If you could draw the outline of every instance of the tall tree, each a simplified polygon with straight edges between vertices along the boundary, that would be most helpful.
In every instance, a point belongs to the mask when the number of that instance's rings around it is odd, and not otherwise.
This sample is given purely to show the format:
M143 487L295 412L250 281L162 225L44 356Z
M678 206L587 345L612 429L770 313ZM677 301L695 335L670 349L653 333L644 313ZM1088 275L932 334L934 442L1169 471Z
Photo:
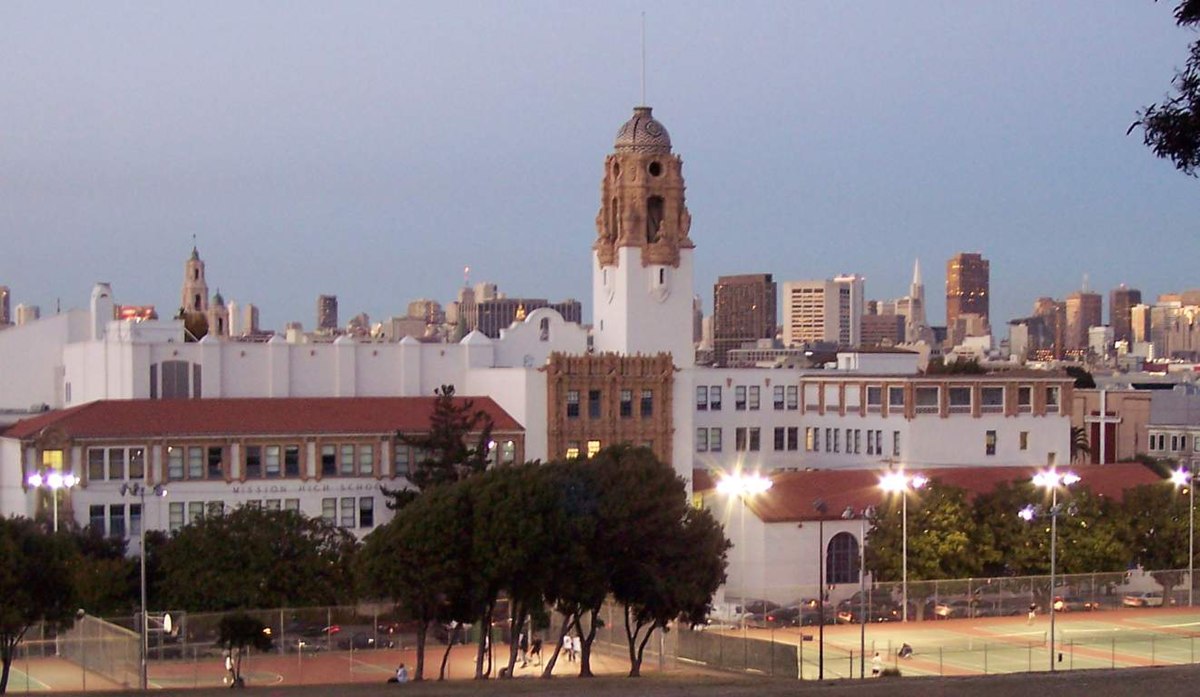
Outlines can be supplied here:
M474 610L479 604L471 593L472 566L471 562L472 540L471 527L465 523L471 518L470 492L462 485L436 488L399 511L391 522L369 534L359 556L360 574L366 591L374 597L389 597L397 603L405 615L417 622L417 661L414 673L414 681L424 680L428 628L435 621L450 622L474 619L477 615ZM444 678L446 657L444 656L440 679Z
M414 448L417 458L408 477L409 481L421 491L433 486L459 481L471 475L486 470L492 446L491 434L494 425L490 415L475 406L474 400L455 397L454 385L443 385L435 391L436 399L428 431L421 433L397 433L398 440ZM394 490L384 487L383 492L390 497L388 508L399 509L414 498L415 493L405 489Z
M1163 587L1165 598L1183 579L1183 572L1177 570L1188 567L1189 498L1185 495L1165 483L1142 485L1125 492L1121 507L1125 537L1134 561L1146 569L1159 569L1152 574Z
M0 674L0 694L5 694L16 647L33 624L43 622L56 627L68 626L72 622L77 604L71 570L78 558L78 553L67 535L47 533L37 524L27 518L0 518L0 660L2 667Z
M908 517L907 564L910 602L932 596L932 588L926 594L925 585L912 582L939 579L966 578L978 575L986 555L978 554L974 544L979 538L965 490L942 484L935 479L922 489L909 494ZM875 579L900 582L903 568L902 501L896 497L889 505L876 508L866 547L866 564ZM916 604L917 616L922 617L924 606L923 602Z
M183 528L162 550L162 598L165 603L191 611L219 611L247 608L297 607L336 604L349 601L354 589L353 566L357 542L351 534L322 518L309 518L295 511L270 511L240 506L227 514L211 514Z
M1196 177L1200 168L1200 39L1191 44L1188 58L1183 69L1176 72L1173 83L1176 92L1161 103L1153 103L1139 112L1137 121L1130 127L1129 132L1141 126L1144 142L1158 157L1171 160L1177 169L1190 176ZM1182 0L1176 8L1175 17L1178 26L1191 29L1200 28L1200 0Z

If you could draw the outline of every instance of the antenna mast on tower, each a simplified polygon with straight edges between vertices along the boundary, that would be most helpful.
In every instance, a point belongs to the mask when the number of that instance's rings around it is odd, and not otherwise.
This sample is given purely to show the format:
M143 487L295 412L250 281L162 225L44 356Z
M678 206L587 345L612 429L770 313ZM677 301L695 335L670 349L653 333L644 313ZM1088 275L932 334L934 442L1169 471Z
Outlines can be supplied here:
M646 106L646 31L645 12L641 12L641 105Z

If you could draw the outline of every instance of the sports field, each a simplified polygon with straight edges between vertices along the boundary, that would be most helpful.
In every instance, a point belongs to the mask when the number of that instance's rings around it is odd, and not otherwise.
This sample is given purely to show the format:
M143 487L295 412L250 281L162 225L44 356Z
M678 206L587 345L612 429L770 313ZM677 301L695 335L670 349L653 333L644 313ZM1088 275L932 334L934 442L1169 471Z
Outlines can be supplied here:
M878 651L884 667L897 667L903 675L932 675L953 676L1050 671L1052 661L1056 671L1196 664L1200 629L1200 609L1174 608L1152 608L1135 610L1058 613L1056 617L1054 654L1049 643L1050 617L1038 616L1031 624L1026 617L979 618L867 625L865 635L866 675L871 673L873 655ZM863 668L859 625L839 625L825 628L824 678L858 677ZM820 665L817 627L786 630L750 630L750 636L799 645L803 677L812 680L820 674ZM905 642L915 649L912 658L902 659L895 654Z

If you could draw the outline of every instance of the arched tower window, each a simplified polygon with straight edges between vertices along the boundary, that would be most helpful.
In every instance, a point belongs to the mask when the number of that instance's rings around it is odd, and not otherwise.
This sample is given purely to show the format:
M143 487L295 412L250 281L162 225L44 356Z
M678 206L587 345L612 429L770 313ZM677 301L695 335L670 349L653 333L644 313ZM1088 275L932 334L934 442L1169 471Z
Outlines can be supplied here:
M859 583L859 545L857 539L851 534L844 531L835 535L828 543L826 550L826 574L827 582L831 584L850 583Z
M550 329L550 322L549 318L541 318L539 325L539 340L543 342L549 341Z
M609 226L609 232L614 238L619 237L620 233L619 228L619 213L618 200L615 196L611 201L609 212L610 217Z
M660 196L650 196L647 201L647 213L646 217L647 225L647 242L652 243L658 241L660 235L664 217L664 199Z
M193 270L193 280L198 280L199 278L199 271L198 267L194 267Z

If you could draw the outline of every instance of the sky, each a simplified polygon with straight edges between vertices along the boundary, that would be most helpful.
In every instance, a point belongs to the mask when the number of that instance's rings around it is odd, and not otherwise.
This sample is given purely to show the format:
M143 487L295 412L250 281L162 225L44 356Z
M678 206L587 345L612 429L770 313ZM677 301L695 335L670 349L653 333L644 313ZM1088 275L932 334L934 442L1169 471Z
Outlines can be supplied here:
M1084 285L1105 294L1120 282L1142 290L1144 298L1200 286L1200 184L1153 155L1129 129L1139 108L1164 97L1194 35L1173 25L1173 0L1010 0L988 3L950 1L606 2L56 2L5 0L0 6L0 282L12 289L13 303L85 308L94 282L110 281L119 304L156 304L161 315L174 314L194 236L213 292L259 306L264 328L295 320L314 326L317 294L337 294L342 323L363 310L375 321L399 314L417 297L450 303L470 266L470 282L494 282L509 296L580 299L590 317L590 258L603 164L621 124L641 100L642 12L645 16L646 97L683 159L696 259L696 289L711 312L713 283L721 274L772 273L778 283L861 273L870 299L906 295L914 260L921 259L931 324L944 323L945 262L958 251L980 252L991 262L992 326L1029 313L1037 296L1063 297Z

